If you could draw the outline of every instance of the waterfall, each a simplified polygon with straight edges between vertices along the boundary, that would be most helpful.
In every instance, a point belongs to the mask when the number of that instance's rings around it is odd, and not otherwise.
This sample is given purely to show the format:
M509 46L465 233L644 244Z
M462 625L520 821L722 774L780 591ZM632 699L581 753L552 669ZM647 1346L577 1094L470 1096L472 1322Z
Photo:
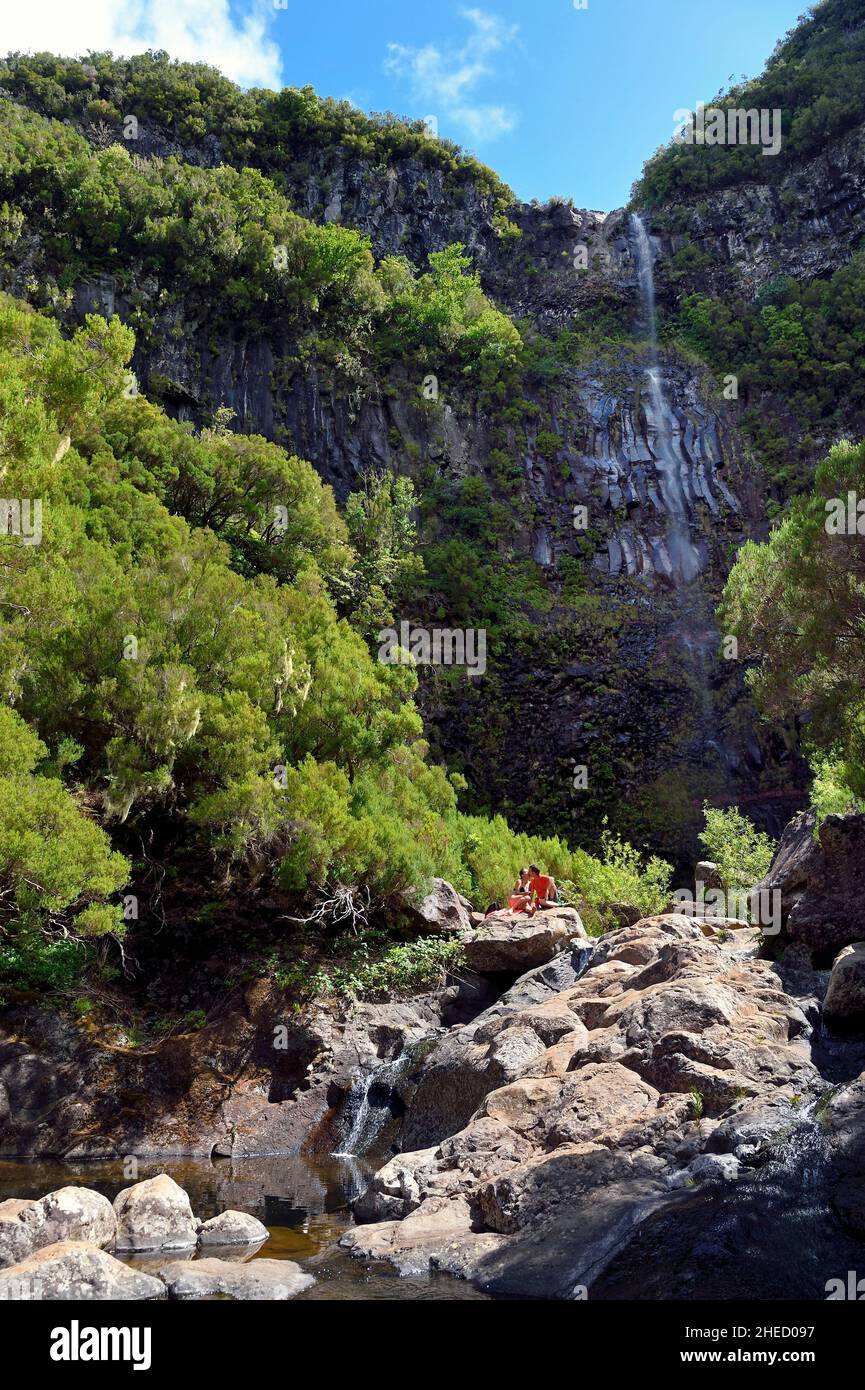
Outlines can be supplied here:
M676 587L675 601L680 615L677 632L683 667L693 682L694 699L691 744L715 785L727 790L730 785L730 763L718 723L710 682L711 653L719 640L707 595L702 595L698 586L690 586L703 569L703 554L690 538L689 503L697 492L708 502L714 515L718 512L708 480L698 488L694 468L683 441L682 426L667 400L658 348L653 245L641 216L632 213L630 221L641 308L640 328L648 343L647 389L643 397L649 446L658 480L658 493L668 520L666 540L671 578ZM713 476L712 480L723 493L723 484ZM729 493L723 494L730 504L736 503Z
M400 1094L402 1084L410 1074L418 1049L406 1046L398 1056L374 1068L353 1086L346 1104L344 1129L345 1135L333 1157L348 1157L360 1155L370 1150L387 1124L402 1113L403 1103Z
M646 371L648 394L645 410L650 438L649 442L658 476L661 496L669 519L668 548L674 575L688 583L696 577L702 567L700 553L691 541L686 498L682 477L685 461L676 442L678 423L666 399L657 348L657 324L653 248L642 219L636 213L631 215L638 283L641 301L643 328L649 344L649 365Z

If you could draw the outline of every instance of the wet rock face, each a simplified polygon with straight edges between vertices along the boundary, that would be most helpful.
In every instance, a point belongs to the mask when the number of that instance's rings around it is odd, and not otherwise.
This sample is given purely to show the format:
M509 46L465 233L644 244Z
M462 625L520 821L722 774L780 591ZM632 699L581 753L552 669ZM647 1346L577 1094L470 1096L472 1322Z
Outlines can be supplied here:
M682 579L682 564L677 562L677 529L686 536L685 544L694 557L686 576L692 579L716 560L718 534L731 534L757 518L747 515L751 481L740 473L742 466L718 403L702 394L700 376L666 364L663 371L665 391L654 389L649 371L630 373L625 387L616 395L598 379L587 379L580 396L588 417L583 450L572 463L579 498L611 518L606 549L595 552L593 563L605 575L630 577L639 576L675 585ZM727 481L726 474L740 474L740 481ZM746 493L745 503L733 488Z
M343 1131L347 1102L352 1090L383 1065L408 1057L447 1022L476 1016L498 992L488 981L468 970L445 988L404 1001L346 1004L332 1000L299 1019L286 1008L284 992L265 979L249 985L230 1010L198 1032L177 1035L148 1050L95 1041L45 1008L26 1006L5 1013L0 1028L0 1082L9 1098L5 1114L0 1114L0 1155L7 1157L115 1158L131 1153L143 1158L167 1155L250 1157L270 1154L331 1153ZM0 1209L0 1252L8 1214ZM405 1077L405 1094L410 1094L412 1078Z
M485 1288L505 1293L573 1297L576 1286L590 1284L645 1218L682 1186L730 1180L739 1169L729 1142L719 1148L730 1157L698 1162L712 1134L748 1105L773 1103L775 1129L791 1124L802 1098L819 1094L822 1080L809 1058L807 1021L796 1003L782 991L770 965L703 933L699 922L680 915L662 915L610 933L596 947L590 966L578 981L529 1004L516 993L465 1029L452 1031L431 1055L407 1121L406 1138L416 1135L417 1151L402 1153L377 1175L358 1212L376 1223L353 1231L344 1239L358 1255L390 1259L402 1270L431 1262L471 1276ZM436 1125L475 1104L462 1129L448 1126L436 1143ZM435 1096L446 1097L438 1119L432 1107Z
M843 1221L852 1229L865 1236L865 1072L852 1085L842 1088L831 1099L826 1112L825 1121L831 1136L835 1158L833 1177L833 1203Z

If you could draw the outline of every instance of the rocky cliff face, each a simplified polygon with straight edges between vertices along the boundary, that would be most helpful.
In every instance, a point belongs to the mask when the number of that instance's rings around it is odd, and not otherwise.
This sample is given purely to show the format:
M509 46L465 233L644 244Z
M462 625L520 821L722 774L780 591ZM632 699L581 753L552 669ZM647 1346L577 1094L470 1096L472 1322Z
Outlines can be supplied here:
M300 1020L286 1005L284 993L263 980L247 988L221 1016L213 1015L204 1033L187 1033L138 1049L121 1028L97 1038L46 1008L24 1005L6 1011L0 1031L0 1157L51 1156L73 1161L135 1155L249 1156L275 1154L328 1154L344 1145L370 1076L395 1070L371 1102L379 1110L377 1134L400 1117L411 1089L411 1072L422 1060L417 1048L446 1027L485 1006L495 993L485 980L469 973L462 982L404 1002L357 1004L351 1008L334 1003L307 1011ZM399 1057L408 1065L392 1068Z
M367 468L413 475L423 491L425 469L451 485L478 478L515 518L505 537L479 536L472 542L507 566L524 561L535 565L540 592L550 595L534 609L537 637L526 650L501 649L489 660L487 676L455 685L425 678L421 699L440 754L469 775L476 805L502 810L519 824L587 839L613 802L617 821L640 837L665 808L654 846L687 860L704 796L749 801L759 820L776 832L800 802L802 776L791 740L761 732L748 709L736 662L719 660L713 610L734 544L764 527L763 479L737 432L736 411L706 371L664 352L661 357L662 399L651 391L648 350L639 343L621 346L530 389L533 417L502 426L501 415L456 386L431 403L406 368L348 383L316 359L298 363L295 346L275 325L255 335L193 317L177 304L159 316L135 363L143 388L161 391L164 403L181 417L205 420L220 403L236 412L235 427L265 434L310 459L343 501ZM606 218L562 205L520 212L524 236L510 242L472 238L486 282L510 311L531 317L547 332L591 321L600 303L639 319L633 238L621 213ZM683 526L696 559L694 583L683 584L675 569L667 468L674 470ZM77 309L128 312L123 296L106 280L78 290ZM427 252L463 233L460 211L450 227L442 205L437 220L415 222ZM576 564L583 577L577 594L563 590L563 564ZM432 515L423 539L443 539L447 527ZM574 790L574 765L587 767L588 785L579 796ZM495 460L506 453L514 472L504 486ZM575 250L587 247L587 270L574 269ZM524 751L519 769L511 754L515 739ZM371 228L385 250L391 232ZM429 625L432 614L400 615ZM534 790L525 796L526 769Z
M807 283L817 276L828 276L847 263L865 233L865 126L830 144L817 156L792 168L781 181L753 182L713 191L685 202L672 202L657 216L655 230L662 235L666 255L672 255L690 245L709 255L712 265L700 271L698 287L721 294L732 284L752 295L781 274Z
M315 357L298 358L297 345L277 321L253 332L209 306L160 302L160 286L146 277L135 287L148 304L152 323L134 362L141 383L179 416L201 422L220 404L235 411L235 428L261 432L310 458L343 500L366 468L384 469L452 484L478 478L514 520L506 537L483 535L472 541L504 567L536 566L535 606L517 597L536 625L535 641L494 651L485 676L453 684L426 673L421 696L437 752L470 775L475 805L504 810L515 822L590 840L605 811L638 837L654 824L654 846L683 861L692 856L701 800L738 801L775 833L801 802L805 779L793 731L768 733L754 720L735 661L721 659L712 613L732 552L743 538L765 534L765 490L761 473L738 427L739 409L704 368L661 349L661 404L647 380L648 352L638 341L584 353L552 382L537 381L525 390L532 411L520 418L452 386L431 403L407 367L346 378ZM458 240L471 250L488 293L509 312L551 335L565 328L588 339L604 317L640 324L637 256L633 231L622 210L605 215L555 201L543 207L514 204L505 218L521 235L510 235L494 197L468 175L457 179L419 157L403 157L387 168L337 148L299 151L280 173L298 211L316 220L342 222L369 235L376 257L402 252L421 268L430 253ZM862 232L861 130L777 182L728 189L647 217L661 305L690 285L670 262L687 245L712 256L700 284L720 290L734 282L752 293L781 271L808 276L827 273L848 259ZM143 124L137 150L214 165L223 156L216 136L188 148ZM133 313L130 298L111 277L77 287L74 311ZM680 535L696 558L696 573L682 584L672 553L669 460L677 481ZM449 523L432 513L425 523L424 541L445 538ZM419 623L457 619L442 610L401 615ZM576 794L573 768L586 765L589 785ZM512 474L502 481L501 456L509 458ZM524 750L518 772L513 747Z

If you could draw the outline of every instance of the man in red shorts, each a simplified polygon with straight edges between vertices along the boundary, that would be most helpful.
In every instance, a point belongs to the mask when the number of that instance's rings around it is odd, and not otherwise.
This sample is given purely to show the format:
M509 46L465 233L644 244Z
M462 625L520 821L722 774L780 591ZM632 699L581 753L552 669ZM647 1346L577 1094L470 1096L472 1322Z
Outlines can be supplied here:
M542 874L538 866L533 864L529 868L530 875L529 884L531 895L530 905L527 910L531 916L539 909L555 907L557 898L557 892L554 878L550 875Z

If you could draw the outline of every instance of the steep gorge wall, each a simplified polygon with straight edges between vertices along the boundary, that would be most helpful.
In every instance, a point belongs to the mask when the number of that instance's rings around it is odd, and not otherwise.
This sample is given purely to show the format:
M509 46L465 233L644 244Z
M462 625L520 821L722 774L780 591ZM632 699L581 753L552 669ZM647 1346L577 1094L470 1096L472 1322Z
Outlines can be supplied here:
M738 428L738 409L705 368L662 348L667 433L675 450L691 541L701 558L697 582L683 586L671 572L668 517L657 459L658 420L646 384L647 357L638 342L614 345L526 391L533 412L515 419L456 385L427 402L420 377L405 364L347 379L315 356L301 356L286 326L274 321L255 331L210 306L177 300L161 306L157 281L137 284L151 306L152 328L134 363L140 382L177 415L201 423L221 404L235 411L234 428L263 433L312 460L342 501L368 467L410 474L423 490L431 477L451 485L479 478L511 519L505 534L474 536L473 543L514 579L514 601L534 623L533 635L492 649L486 676L454 680L434 668L422 674L421 698L435 750L469 775L470 805L504 811L517 823L591 842L604 814L637 837L653 826L655 847L684 860L692 854L702 798L739 802L774 832L801 802L804 777L794 734L761 728L746 698L739 665L720 659L713 610L736 544L766 531L764 485L759 465ZM550 334L565 327L589 337L608 311L638 320L634 243L626 214L582 211L563 201L508 209L519 237L504 233L493 196L414 157L386 167L329 150L283 171L296 210L317 220L339 221L369 234L376 257L401 252L422 268L429 253L461 240L474 256L485 289L503 309ZM662 307L684 290L669 261L693 238L712 247L717 282L759 286L799 244L803 271L822 272L850 254L857 239L861 199L851 135L850 155L789 174L802 206L813 198L812 237L790 232L782 215L786 186L724 190L703 203L650 215ZM77 286L74 315L92 308L129 318L131 307L111 277ZM143 129L140 153L171 154L171 141ZM459 621L441 605L434 612L401 614L418 624ZM430 508L422 539L443 539L449 524ZM197 162L218 163L219 143L211 140ZM575 507L586 506L589 526L575 530ZM574 767L586 766L588 787L574 787ZM536 566L536 582L526 594L524 563ZM502 478L501 453L510 459L511 475ZM482 626L484 611L461 619Z
M275 334L211 336L204 324L196 335L164 334L165 352L138 364L145 389L150 375L173 380L177 414L204 419L220 403L236 411L239 428L263 432L311 459L342 501L368 467L415 476L422 491L430 473L450 486L479 478L511 519L505 535L478 535L472 543L514 576L515 603L522 588L518 565L532 564L544 602L527 601L534 637L490 652L486 676L454 680L434 668L422 674L421 699L435 751L468 776L474 805L503 811L517 823L591 842L605 813L638 837L654 826L656 847L685 860L691 851L704 797L744 801L768 827L778 831L797 804L801 777L792 740L758 728L735 663L719 661L713 611L734 544L763 528L762 478L737 434L735 411L705 371L668 355L663 358L669 433L678 459L691 536L702 560L697 583L682 587L671 573L667 514L656 461L656 426L640 348L617 349L534 392L535 418L507 424L507 453L515 475L503 483L499 469L501 420L465 391L443 392L438 402L427 401L409 368L396 366L386 378L347 384L317 360L297 365L289 344ZM444 538L449 527L432 509L424 524L425 541ZM400 614L427 627L454 615L438 611ZM576 593L567 588L563 563L572 561L583 577ZM589 526L575 530L575 508L585 507ZM574 768L585 766L589 785L577 790ZM622 278L618 292L634 297L633 284ZM483 610L461 620L482 626Z

